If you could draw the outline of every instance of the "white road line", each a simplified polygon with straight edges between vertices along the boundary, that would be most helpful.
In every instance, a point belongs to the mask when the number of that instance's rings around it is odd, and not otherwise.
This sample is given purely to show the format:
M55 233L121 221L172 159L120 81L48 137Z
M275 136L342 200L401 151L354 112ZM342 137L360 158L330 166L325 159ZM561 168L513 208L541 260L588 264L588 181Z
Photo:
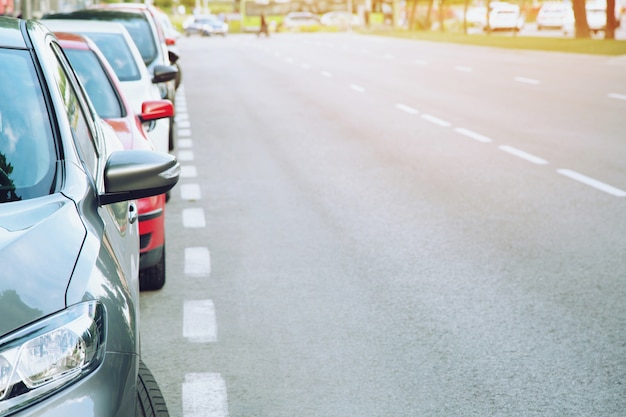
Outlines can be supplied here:
M515 81L528 84L536 85L540 84L540 81L536 79L529 78L523 77L515 77Z
M182 112L179 107L181 103L177 103L177 110L175 118L175 121L178 122L184 120L188 120L189 118L188 113L186 112Z
M206 227L206 223L204 214L204 210L201 208L187 208L182 210L182 220L184 228L201 228Z
M383 57L383 59L389 60L393 60L395 57L394 55L390 54L385 54Z
M178 137L191 137L191 130L189 129L178 129L177 132Z
M197 177L197 170L195 166L191 165L181 165L181 172L180 176L183 178L193 178Z
M197 201L201 199L201 195L200 188L198 184L181 184L180 189L181 199L189 201Z
M452 124L444 120L428 114L423 114L421 117L426 120L430 122L443 127L447 127L451 125Z
M177 159L180 161L193 161L194 159L194 154L192 150L179 150L178 152Z
M493 141L489 138L485 136L464 128L455 128L455 131L460 134L483 143L488 143Z
M191 126L189 121L187 120L181 120L176 122L176 126L180 129L189 129L190 127Z
M193 144L192 140L188 138L184 138L186 139L179 139L176 141L176 145L180 148L191 148Z
M182 399L183 417L228 417L228 412L227 393L225 381L219 373L193 373L185 375L185 381L182 386Z
M621 100L625 100L626 102L626 95L622 94L614 93L610 93L609 92L608 97L615 99Z
M544 165L548 163L547 161L543 159L513 147L505 145L498 147L503 151L538 165Z
M472 68L471 67L463 66L457 66L454 68L458 71L463 72L472 72Z
M185 248L184 263L184 272L186 275L199 276L207 276L210 274L211 268L210 254L208 248L204 247L191 247Z
M418 110L406 105L402 104L399 103L394 106L399 110L403 111L410 114L418 114L419 112Z
M427 65L428 62L425 60L420 59L416 59L412 62L415 64L420 65Z
M326 71L322 71L321 73L324 77L331 78L332 76L332 74L330 72Z
M599 181L576 172L568 169L560 169L556 171L560 174L582 183L617 197L626 197L626 191L622 190Z
M217 341L217 330L215 308L212 300L188 300L184 302L183 317L183 337L194 343L213 343Z
M304 63L300 65L301 68L307 70L311 68L311 65L307 63Z
M290 64L293 64L294 63L294 59L289 57L290 58L286 58L285 61Z
M365 88L364 88L360 86L355 84L351 84L350 87L353 90L357 92L361 93L365 92Z

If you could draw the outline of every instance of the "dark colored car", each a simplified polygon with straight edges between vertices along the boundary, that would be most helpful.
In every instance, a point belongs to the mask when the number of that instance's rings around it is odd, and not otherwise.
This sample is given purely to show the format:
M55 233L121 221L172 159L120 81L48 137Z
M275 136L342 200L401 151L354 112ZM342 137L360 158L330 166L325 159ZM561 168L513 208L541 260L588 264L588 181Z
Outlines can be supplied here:
M149 121L172 116L174 111L172 103L168 100L150 101L142 103L142 113L138 115L134 113L123 95L121 86L113 69L93 41L80 35L69 33L55 33L69 60L84 86L99 116L105 120L117 133L125 149L155 150L154 146L147 136L141 124ZM156 290L162 288L165 282L165 217L166 201L165 194L138 199L140 244L140 290Z
M98 116L54 35L38 22L0 16L0 266L0 416L96 417L169 415L159 387L141 359L139 338L139 287L138 280L139 248L137 199L165 193L178 182L180 167L174 156L156 151L124 150L115 132Z
M179 59L167 47L164 33L160 22L152 13L147 5L135 3L113 3L111 4L99 4L87 9L76 10L72 12L48 14L43 17L47 19L65 19L113 21L122 24L129 32L141 54L145 64L151 74L155 76L155 68L170 65ZM175 106L176 90L176 79L160 84L162 98L169 99ZM169 136L170 150L174 149L174 119L173 116L170 120L170 131Z

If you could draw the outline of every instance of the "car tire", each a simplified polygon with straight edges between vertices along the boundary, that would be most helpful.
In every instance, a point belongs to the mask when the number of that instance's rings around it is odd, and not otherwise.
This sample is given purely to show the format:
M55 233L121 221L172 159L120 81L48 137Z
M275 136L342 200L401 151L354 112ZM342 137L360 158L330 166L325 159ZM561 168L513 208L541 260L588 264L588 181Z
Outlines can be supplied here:
M172 117L170 120L168 138L168 145L169 151L173 151L175 148L175 133L174 135L175 127L175 119Z
M165 283L166 277L165 252L165 244L164 244L161 258L159 260L156 265L141 270L139 274L139 281L140 291L153 291L162 289Z
M166 405L165 400L159 387L153 375L146 365L140 359L137 381L137 400L135 416L138 417L169 417L169 412Z

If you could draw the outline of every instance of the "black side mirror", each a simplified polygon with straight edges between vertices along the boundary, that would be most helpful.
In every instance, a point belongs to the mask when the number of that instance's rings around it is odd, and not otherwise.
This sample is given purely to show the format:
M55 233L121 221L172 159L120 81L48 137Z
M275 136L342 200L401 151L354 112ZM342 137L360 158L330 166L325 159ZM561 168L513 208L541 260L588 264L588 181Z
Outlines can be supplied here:
M170 81L175 79L179 70L175 66L169 65L156 65L154 68L152 83L161 83Z

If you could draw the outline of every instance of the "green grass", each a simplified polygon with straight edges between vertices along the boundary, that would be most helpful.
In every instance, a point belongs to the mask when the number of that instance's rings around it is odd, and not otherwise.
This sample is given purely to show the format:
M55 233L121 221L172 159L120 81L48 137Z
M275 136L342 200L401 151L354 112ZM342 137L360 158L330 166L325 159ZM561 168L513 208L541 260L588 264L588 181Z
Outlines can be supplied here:
M384 36L425 41L454 43L459 44L513 49L588 54L613 56L626 55L626 41L620 40L588 39L559 38L516 36L509 34L476 34L466 35L456 32L420 31L392 30L373 30L362 33L367 33Z

